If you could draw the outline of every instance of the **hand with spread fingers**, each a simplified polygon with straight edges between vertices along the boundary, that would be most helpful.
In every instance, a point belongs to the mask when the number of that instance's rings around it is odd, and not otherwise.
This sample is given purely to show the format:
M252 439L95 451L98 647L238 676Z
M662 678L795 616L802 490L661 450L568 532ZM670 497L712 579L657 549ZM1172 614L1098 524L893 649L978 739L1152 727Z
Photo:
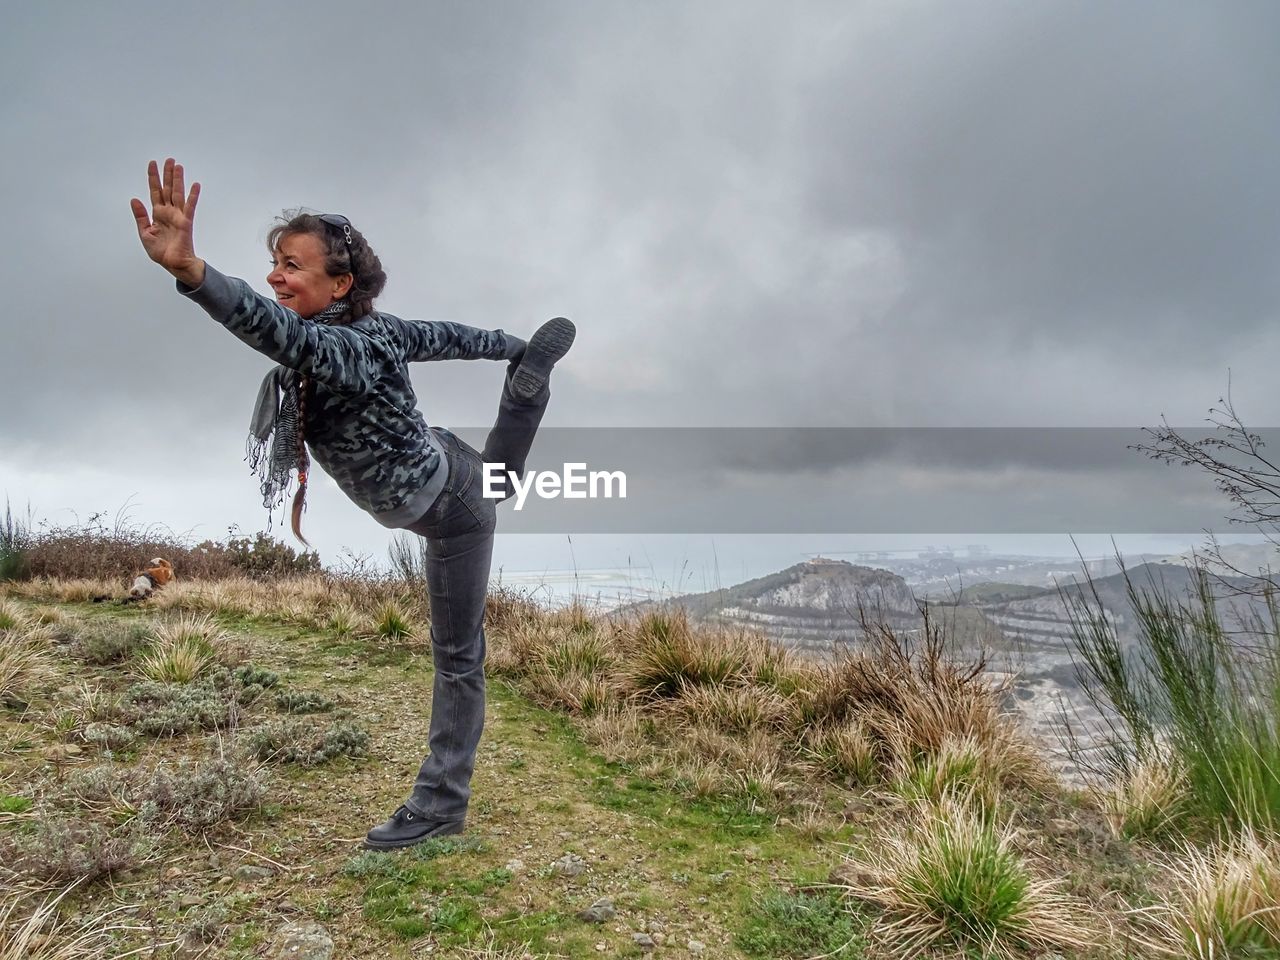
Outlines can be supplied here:
M144 202L136 198L130 200L140 240L148 256L188 286L198 287L204 280L204 262L194 253L193 230L195 213L200 191L200 183L193 183L188 194L185 188L183 166L170 158L164 161L163 178L156 161L151 161L147 170L152 210L149 216Z

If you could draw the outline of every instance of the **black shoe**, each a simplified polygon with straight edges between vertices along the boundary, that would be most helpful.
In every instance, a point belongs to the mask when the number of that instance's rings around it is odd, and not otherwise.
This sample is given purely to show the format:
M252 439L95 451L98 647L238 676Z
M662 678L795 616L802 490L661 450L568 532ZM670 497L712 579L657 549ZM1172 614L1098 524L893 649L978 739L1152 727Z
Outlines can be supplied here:
M511 392L517 397L524 400L532 400L542 391L552 368L568 351L573 344L576 332L574 324L566 318L558 317L548 321L538 328L531 337L511 381Z
M395 812L389 820L369 830L363 845L365 849L383 850L411 846L431 838L455 835L462 832L464 821L436 821L424 819L402 805Z

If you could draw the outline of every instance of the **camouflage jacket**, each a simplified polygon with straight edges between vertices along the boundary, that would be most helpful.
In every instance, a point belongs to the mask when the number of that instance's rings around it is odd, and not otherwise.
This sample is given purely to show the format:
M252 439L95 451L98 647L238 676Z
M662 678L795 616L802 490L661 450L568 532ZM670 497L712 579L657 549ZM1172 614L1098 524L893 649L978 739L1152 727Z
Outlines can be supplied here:
M256 292L244 280L228 277L206 264L204 282L194 289L178 281L178 289L246 344L282 365L309 375L315 387L307 402L306 441L313 456L349 498L385 526L395 528L411 525L427 511L445 484L448 469L444 448L420 414L406 364L416 361L456 359L513 359L523 350L525 342L500 330L488 331L450 322L407 320L378 312L342 326L329 326L302 319L297 313Z

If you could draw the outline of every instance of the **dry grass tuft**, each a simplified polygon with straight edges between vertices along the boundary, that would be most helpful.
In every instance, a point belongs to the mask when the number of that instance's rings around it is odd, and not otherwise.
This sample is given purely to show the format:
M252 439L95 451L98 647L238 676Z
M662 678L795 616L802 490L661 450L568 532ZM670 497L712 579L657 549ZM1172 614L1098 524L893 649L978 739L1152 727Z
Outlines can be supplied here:
M782 731L790 716L790 705L782 696L770 689L752 686L735 687L719 685L711 686L686 684L680 688L677 696L663 704L665 711L683 725L703 725L732 734L748 734L754 731Z
M33 619L25 606L21 605L10 599L0 599L0 629L5 631L26 629L33 624Z
M981 743L970 737L947 737L942 742L935 753L919 755L906 769L902 770L895 783L896 790L909 800L920 800L938 804L947 796L968 796L987 810L993 809L998 795L1000 772L992 768L990 755Z
M415 627L403 601L388 599L381 604L374 615L371 630L371 638L395 645L412 643L416 637Z
M356 606L348 601L342 600L329 608L321 625L326 630L338 639L352 639L358 634L362 620L362 614Z
M1058 882L1037 877L1015 848L1016 834L1010 826L999 826L967 798L949 797L939 804L918 805L915 820L899 830L877 838L875 849L851 855L838 874L849 895L882 908L884 913L875 931L896 956L916 956L927 950L944 949L1010 958L1032 951L1084 949L1098 941L1085 920L1086 909L1061 894Z
M860 723L852 721L839 726L815 727L807 731L804 738L804 752L828 778L849 786L870 784L875 781L879 766L878 751L875 743Z
M24 915L27 906L33 903L37 894L22 895L18 890L5 890L4 906L0 908L0 960L100 960L107 957L112 946L111 933L115 926L110 920L112 914L131 908L120 907L102 914L70 920L58 916L59 903L77 886L73 883L55 896L47 896Z
M926 613L925 623L919 642L905 637L886 624L863 621L869 644L867 651L848 655L813 672L796 693L796 720L801 732L812 727L838 726L856 720L876 744L884 761L901 771L913 769L920 757L937 757L947 743L962 739L973 743L983 756L983 768L997 773L1002 784L1044 788L1053 780L1034 742L1022 730L1015 718L1001 710L1001 688L991 682L982 657L965 661L953 658L941 626Z
M693 630L683 610L661 610L645 614L632 628L629 645L632 649L626 673L628 683L636 693L653 698L674 697L689 686L743 683L750 674L750 652L734 636L710 630Z
M1152 915L1159 930L1158 950L1205 960L1241 956L1274 956L1280 953L1280 840L1263 838L1248 828L1204 852L1188 845L1166 864L1174 887L1171 899Z
M28 627L0 630L0 703L21 704L33 688L53 676L52 658L47 637L39 627Z
M1189 811L1185 793L1186 782L1169 760L1153 757L1140 763L1126 773L1121 773L1108 789L1098 793L1096 799L1114 835L1119 838L1156 840L1175 836Z
M547 706L558 707L576 715L589 717L612 708L619 702L620 694L617 684L604 675L583 673L575 670L559 672L546 669L528 677L530 691L535 700Z
M159 682L189 683L206 674L216 665L233 666L243 662L247 654L244 645L221 628L210 615L184 615L172 620L158 624L153 630L151 648L137 659L136 669L143 677Z
M545 662L547 653L558 641L561 635L547 617L533 617L523 621L510 623L500 632L494 630L487 660L487 667L492 673L517 678L529 675Z

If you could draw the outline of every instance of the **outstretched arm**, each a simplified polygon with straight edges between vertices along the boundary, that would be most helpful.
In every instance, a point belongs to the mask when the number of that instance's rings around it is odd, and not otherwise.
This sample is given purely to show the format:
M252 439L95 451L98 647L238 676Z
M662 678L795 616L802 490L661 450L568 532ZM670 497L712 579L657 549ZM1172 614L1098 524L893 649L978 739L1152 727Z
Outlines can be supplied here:
M192 183L189 194L185 191L183 166L169 158L164 161L163 178L155 160L148 165L148 181L152 209L149 216L145 203L134 197L131 204L140 240L148 257L163 267L174 277L192 287L199 286L204 280L204 262L195 255L193 237L194 218L200 191L199 183Z
M433 360L472 359L510 360L519 358L525 347L525 341L501 330L486 330L448 321L401 320L402 337L405 348L405 359L409 362Z

